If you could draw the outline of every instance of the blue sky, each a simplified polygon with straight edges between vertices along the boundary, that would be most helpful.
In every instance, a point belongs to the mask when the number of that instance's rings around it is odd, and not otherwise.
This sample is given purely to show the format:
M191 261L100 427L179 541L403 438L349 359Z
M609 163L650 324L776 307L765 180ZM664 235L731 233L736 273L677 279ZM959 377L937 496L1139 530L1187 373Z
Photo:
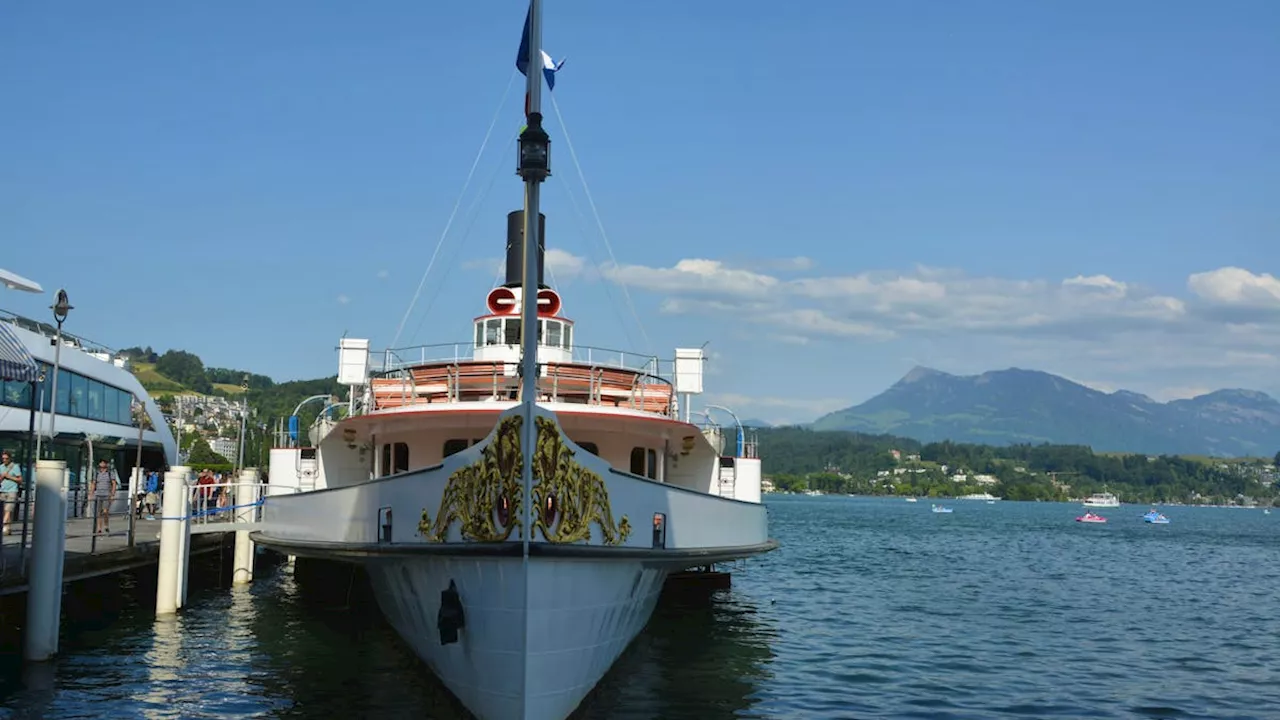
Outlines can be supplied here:
M1272 2L858 2L656 1L639 4L548 0L544 44L556 58L567 57L555 94L565 126L548 106L555 175L544 193L552 271L583 344L671 355L671 348L711 341L707 399L770 421L801 421L872 397L918 363L960 374L1016 366L1047 370L1105 389L1128 388L1166 399L1226 386L1280 392L1280 123L1280 4ZM512 139L520 124L521 78L512 81L524 0L168 3L5 3L0 13L0 266L70 293L76 308L67 328L109 345L188 349L212 365L250 368L284 380L334 373L336 339L344 333L390 343L438 241L495 111L499 121L399 345L467 341L501 253L506 212L521 205ZM610 261L565 143L568 130L618 263ZM0 308L44 317L50 298L0 290Z

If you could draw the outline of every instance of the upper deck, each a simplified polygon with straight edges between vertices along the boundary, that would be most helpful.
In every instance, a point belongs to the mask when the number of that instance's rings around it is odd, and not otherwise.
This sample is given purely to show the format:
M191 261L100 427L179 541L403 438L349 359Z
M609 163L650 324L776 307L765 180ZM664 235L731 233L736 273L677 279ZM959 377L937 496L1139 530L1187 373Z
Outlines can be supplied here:
M381 369L372 370L363 410L370 412L439 403L477 403L520 400L519 359L477 359L474 343L455 343L389 350L381 353ZM564 349L565 354L539 364L538 401L603 407L624 408L670 418L676 414L675 390L670 372L663 373L671 364L653 356L606 349L576 346Z

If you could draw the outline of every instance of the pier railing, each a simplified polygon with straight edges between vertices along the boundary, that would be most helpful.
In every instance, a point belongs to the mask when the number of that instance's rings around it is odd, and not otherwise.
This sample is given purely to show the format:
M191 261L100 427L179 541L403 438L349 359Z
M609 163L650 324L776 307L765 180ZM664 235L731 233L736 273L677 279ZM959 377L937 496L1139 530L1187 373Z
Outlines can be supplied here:
M63 488L62 495L67 504L66 552L92 555L129 549L140 543L149 543L158 541L161 523L167 519L161 513L162 493L155 493L155 507L148 507L145 494L123 488L108 496L95 496L77 488ZM186 514L175 520L190 520L194 532L236 532L238 526L253 525L261 520L262 499L267 496L267 484L254 482L225 482L201 485L186 484ZM15 574L25 578L29 558L33 526L39 509L34 501L25 500L15 511L9 534L0 534L0 579Z

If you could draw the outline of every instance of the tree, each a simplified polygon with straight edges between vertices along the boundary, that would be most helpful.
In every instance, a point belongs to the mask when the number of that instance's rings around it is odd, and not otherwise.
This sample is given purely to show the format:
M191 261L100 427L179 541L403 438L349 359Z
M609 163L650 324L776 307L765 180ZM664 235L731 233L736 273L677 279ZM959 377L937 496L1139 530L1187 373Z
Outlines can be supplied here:
M230 462L226 458L214 452L203 437L199 437L192 444L187 463L191 465L227 464Z
M168 378L184 385L197 392L206 394L212 391L212 384L206 375L202 361L199 357L189 352L177 350L169 350L158 358L156 364L156 371Z

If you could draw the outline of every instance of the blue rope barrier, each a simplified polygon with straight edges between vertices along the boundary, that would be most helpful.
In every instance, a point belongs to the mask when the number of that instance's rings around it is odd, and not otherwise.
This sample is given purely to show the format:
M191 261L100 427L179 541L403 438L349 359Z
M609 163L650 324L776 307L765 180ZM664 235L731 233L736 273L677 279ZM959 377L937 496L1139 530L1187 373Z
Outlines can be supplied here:
M190 515L175 517L168 517L162 516L157 519L162 521L185 520L211 516L222 512L260 506L264 504L264 500L261 499L253 503L237 505L220 508L213 508L196 512Z

